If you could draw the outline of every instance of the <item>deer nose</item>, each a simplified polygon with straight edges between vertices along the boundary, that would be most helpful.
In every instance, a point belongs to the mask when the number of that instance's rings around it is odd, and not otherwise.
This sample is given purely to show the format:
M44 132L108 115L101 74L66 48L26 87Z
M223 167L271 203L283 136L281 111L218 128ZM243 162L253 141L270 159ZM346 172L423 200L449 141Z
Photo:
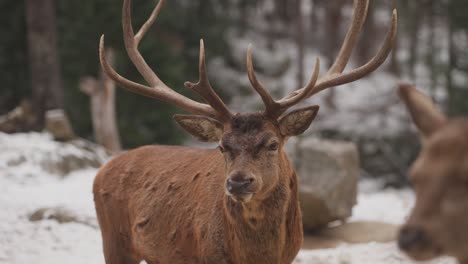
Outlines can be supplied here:
M255 178L251 177L250 177L243 173L236 173L231 176L228 179L226 183L226 187L228 192L232 194L242 194L249 193L249 188L253 183Z
M407 251L419 244L425 243L424 242L426 238L425 232L420 228L408 226L402 228L399 234L398 241L398 245L401 250Z

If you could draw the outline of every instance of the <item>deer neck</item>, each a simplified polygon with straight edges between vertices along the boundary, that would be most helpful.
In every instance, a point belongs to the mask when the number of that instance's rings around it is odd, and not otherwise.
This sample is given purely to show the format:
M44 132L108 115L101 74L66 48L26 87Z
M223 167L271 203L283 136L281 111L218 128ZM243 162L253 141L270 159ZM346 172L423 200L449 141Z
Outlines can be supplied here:
M228 246L230 251L241 255L236 256L238 263L277 263L273 260L281 259L283 250L288 242L287 237L290 232L289 228L290 222L298 223L299 229L301 229L300 214L290 215L290 212L295 212L299 211L297 199L297 179L294 170L288 170L281 178L280 182L274 189L269 196L261 200L253 200L246 204L238 203L227 196L224 197L224 207ZM286 159L290 168L290 162ZM264 262L270 258L270 262Z

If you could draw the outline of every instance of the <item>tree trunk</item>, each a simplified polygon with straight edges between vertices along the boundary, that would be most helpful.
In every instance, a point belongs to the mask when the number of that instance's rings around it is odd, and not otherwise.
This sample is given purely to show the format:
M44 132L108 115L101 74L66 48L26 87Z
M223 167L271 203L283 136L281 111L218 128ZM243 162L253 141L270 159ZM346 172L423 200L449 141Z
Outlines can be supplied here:
M446 87L448 96L446 105L448 106L446 110L449 115L454 114L456 111L455 89L453 81L452 72L456 67L456 58L454 38L454 32L453 23L450 16L447 16L448 30L448 38L449 60L448 64L446 68L446 76L447 82Z
M369 1L369 8L365 25L364 26L363 31L361 39L358 43L356 52L357 54L357 62L361 65L367 62L373 55L376 48L376 40L380 34L379 34L376 23L375 19L375 15L376 5L374 1Z
M427 56L427 64L429 67L431 72L430 94L432 98L435 98L438 76L438 72L436 62L435 64L434 54L437 53L436 48L436 42L435 25L436 27L435 18L435 4L433 0L429 0L427 4L428 12L427 11L428 16L429 32L430 30L429 41L429 48Z
M410 27L409 32L410 43L409 52L410 56L409 61L409 66L410 78L415 79L415 69L417 62L418 58L419 36L420 27L421 27L422 18L420 1L413 0L408 3L410 11L411 19Z
M26 0L26 14L28 34L29 62L31 78L32 95L32 99L34 110L37 116L37 121L33 129L40 130L44 127L45 111L52 109L64 109L62 84L57 45L55 7L55 2L52 0Z
M291 5L290 0L275 0L275 8L277 17L280 18L281 21L285 23L285 25L289 25L291 18L291 13L292 13L290 9Z
M103 146L111 152L116 153L121 150L121 146L119 134L116 122L115 105L115 83L101 70L99 81L91 77L82 78L80 85L80 90L91 97L91 110L94 132L96 142ZM108 49L106 55L108 59L109 63L113 64L114 58L113 50Z
M297 56L297 60L298 64L297 75L296 77L297 83L296 87L301 88L304 84L304 58L305 54L304 31L304 21L302 11L302 0L296 0L296 36Z
M339 48L340 28L342 20L342 14L341 12L344 5L344 0L338 0L334 1L328 1L326 8L326 20L325 24L326 30L326 44L325 55L329 64L327 68L331 67L336 55L338 48ZM335 88L330 88L325 100L325 102L329 108L336 109L335 100Z
M308 37L307 42L311 44L312 45L316 45L317 39L319 39L320 29L318 25L319 23L318 14L320 1L318 0L310 0L312 7L312 9L310 13L310 27L307 36Z
M240 14L239 21L239 32L241 36L244 36L247 30L248 26L248 4L247 0L240 0L238 3L238 9Z

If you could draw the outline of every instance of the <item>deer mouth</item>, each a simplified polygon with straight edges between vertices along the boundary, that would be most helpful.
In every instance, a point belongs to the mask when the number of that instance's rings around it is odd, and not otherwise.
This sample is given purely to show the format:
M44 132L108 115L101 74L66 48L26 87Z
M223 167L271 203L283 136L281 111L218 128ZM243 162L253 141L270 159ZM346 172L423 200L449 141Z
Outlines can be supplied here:
M435 240L434 242L434 238L421 228L416 227L412 226L404 226L400 231L398 240L398 244L399 248L403 251L410 257L415 260L420 261L424 261L432 259L440 256L443 252L442 248Z
M430 243L426 243L424 244L419 244L409 249L405 250L405 252L408 256L417 261L427 261L438 257L442 255L444 250L440 247L434 244Z
M225 191L226 195L233 200L233 201L242 203L246 203L250 202L253 197L255 193L251 192L233 193L232 193L227 190Z

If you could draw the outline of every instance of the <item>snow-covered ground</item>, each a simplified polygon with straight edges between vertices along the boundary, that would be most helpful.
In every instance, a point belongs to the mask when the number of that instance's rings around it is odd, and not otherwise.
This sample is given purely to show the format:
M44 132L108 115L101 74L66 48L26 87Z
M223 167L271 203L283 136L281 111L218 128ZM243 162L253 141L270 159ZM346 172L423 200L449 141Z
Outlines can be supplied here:
M91 168L75 171L64 177L45 171L38 160L51 158L52 153L65 151L64 146L51 140L47 134L18 134L13 136L0 134L0 263L17 264L30 263L43 264L82 264L105 263L102 254L100 233L96 224L92 193L92 182L97 170ZM332 264L371 264L413 263L398 251L394 243L372 243L358 245L342 244L336 248L323 250L302 250L295 263ZM413 196L410 190L398 191L394 190L378 191L374 182L363 182L360 186L359 202L350 221L373 220L397 224L402 223L413 203ZM60 224L54 220L47 220L31 222L28 217L39 208L57 208L64 208L77 218L79 223L73 222ZM451 264L455 263L452 259L444 258L427 263L436 264ZM46 156L36 156L40 153L51 153ZM74 148L68 151L75 152Z

